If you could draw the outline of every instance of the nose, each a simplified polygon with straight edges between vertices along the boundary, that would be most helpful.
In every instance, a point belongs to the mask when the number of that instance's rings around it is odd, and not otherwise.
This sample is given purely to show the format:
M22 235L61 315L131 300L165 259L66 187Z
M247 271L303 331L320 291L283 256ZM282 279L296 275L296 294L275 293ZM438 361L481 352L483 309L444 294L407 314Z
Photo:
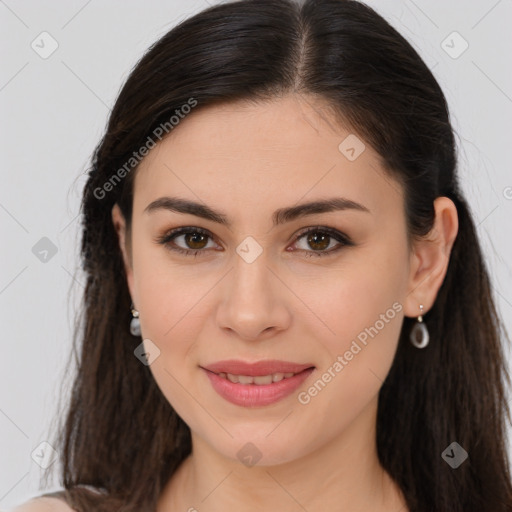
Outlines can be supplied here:
M277 272L269 266L265 251L257 259L249 263L237 255L234 259L234 267L228 274L220 291L221 297L217 310L217 325L222 329L235 334L241 339L248 341L262 340L275 335L279 331L285 330L290 325L292 316L290 307L291 293L277 276Z

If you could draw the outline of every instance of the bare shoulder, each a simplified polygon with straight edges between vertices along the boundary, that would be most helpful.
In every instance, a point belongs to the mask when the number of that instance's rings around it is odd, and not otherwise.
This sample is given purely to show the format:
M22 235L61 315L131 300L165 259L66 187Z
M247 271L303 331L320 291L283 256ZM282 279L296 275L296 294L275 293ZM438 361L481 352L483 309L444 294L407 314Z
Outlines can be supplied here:
M48 497L38 497L30 500L18 506L9 512L76 512L62 500L58 498Z

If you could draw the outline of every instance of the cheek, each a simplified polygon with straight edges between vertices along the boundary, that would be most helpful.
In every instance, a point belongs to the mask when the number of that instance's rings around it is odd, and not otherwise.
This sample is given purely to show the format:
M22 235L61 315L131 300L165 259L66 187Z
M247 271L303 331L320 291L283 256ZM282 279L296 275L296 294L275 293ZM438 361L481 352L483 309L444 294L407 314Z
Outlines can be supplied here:
M380 268L369 266L361 259L358 264L350 266L350 274L339 273L338 282L331 282L323 288L326 292L323 297L318 296L312 307L335 334L324 328L317 330L316 342L321 342L328 352L322 359L322 364L318 369L316 377L298 398L302 413L298 417L304 420L301 428L322 431L326 439L330 438L349 425L377 395L389 371L395 355L403 319L402 292L405 283L399 264L386 267L386 273Z
M188 363L198 359L198 347L197 340L201 338L201 332L209 315L205 310L207 292L213 287L218 279L204 273L198 278L197 269L194 273L194 265L179 265L171 263L169 258L162 257L158 250L140 250L134 257L136 271L135 278L142 333L142 338L151 340L159 350L159 355L149 366L158 386L166 398L185 421L193 421L193 417L189 417L192 402L187 391L191 377L191 373L197 369ZM200 415L200 411L195 412Z
M341 268L320 274L314 279L315 287L301 285L297 290L298 296L307 297L307 304L317 317L318 331L329 349L330 353L334 355L349 349L352 341L358 339L364 344L365 340L379 337L381 345L390 345L393 350L400 328L401 305L406 287L405 263L396 257L386 257L384 252L380 252L379 262L374 261L374 257L366 258L364 254L360 254ZM323 325L318 320L322 320Z
M205 302L201 300L213 285L178 272L167 264L161 268L151 264L139 273L139 299L142 306L140 317L143 338L152 340L159 349L159 356L150 364L150 369L157 384L166 399L189 426L194 426L204 424L208 425L211 420L197 404L197 393L190 387L199 370L190 362L198 359L198 345L197 340L201 338L201 332L207 319L207 314L204 308Z
M203 300L218 280L218 276L213 272L201 271L199 263L193 264L194 257L181 260L176 257L171 258L166 249L158 245L153 247L144 239L134 254L134 266L136 270L134 278L138 301L140 305L139 310L143 336L153 338L166 346L178 351L180 346L187 346L188 340L194 338L193 334L200 328L205 319Z
M365 254L361 253L342 268L316 281L323 293L308 294L308 303L330 329L323 328L317 320L318 329L316 337L327 350L327 356L322 358L322 367L318 370L317 385L305 390L304 401L316 402L316 408L327 411L320 404L338 404L344 411L356 413L377 394L390 369L395 355L403 319L403 308L402 303L407 282L405 258L382 246L375 258L373 249ZM321 421L330 422L328 414L324 417L320 414Z

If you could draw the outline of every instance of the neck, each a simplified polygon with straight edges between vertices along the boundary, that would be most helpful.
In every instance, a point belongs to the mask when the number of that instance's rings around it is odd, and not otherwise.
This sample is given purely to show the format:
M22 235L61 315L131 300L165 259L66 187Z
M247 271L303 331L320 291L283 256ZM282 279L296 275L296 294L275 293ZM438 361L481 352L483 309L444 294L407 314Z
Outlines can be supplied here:
M301 509L313 512L329 509L349 511L373 510L386 511L407 510L400 490L380 465L377 455L375 431L377 406L375 399L343 433L305 456L279 465L246 467L239 462L224 457L192 433L192 453L180 466L167 485L159 501L157 512L176 510L210 512L233 510L244 512L267 510L295 511Z

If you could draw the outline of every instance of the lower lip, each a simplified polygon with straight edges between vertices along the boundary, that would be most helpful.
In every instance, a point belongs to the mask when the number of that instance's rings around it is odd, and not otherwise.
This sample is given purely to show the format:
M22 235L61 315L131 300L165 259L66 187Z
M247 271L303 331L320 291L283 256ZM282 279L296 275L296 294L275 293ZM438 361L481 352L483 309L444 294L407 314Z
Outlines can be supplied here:
M222 377L210 371L203 369L206 373L215 391L222 397L233 404L246 407L256 407L269 405L278 402L293 393L309 376L313 372L314 368L309 368L293 376L274 383L262 385L233 383L227 379Z

